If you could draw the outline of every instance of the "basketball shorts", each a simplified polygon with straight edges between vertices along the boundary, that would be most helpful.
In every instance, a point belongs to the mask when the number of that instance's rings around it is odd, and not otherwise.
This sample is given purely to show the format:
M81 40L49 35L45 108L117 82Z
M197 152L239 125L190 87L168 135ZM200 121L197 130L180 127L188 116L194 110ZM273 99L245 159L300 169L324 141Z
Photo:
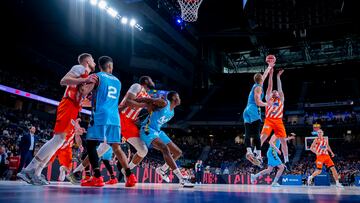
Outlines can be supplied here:
M269 150L267 153L268 162L268 166L275 167L276 167L282 164L282 162L280 158L275 150Z
M54 129L54 134L64 133L68 134L74 129L74 125L72 124L71 120L76 120L81 109L81 107L71 100L67 98L63 98L59 104L58 109L57 107L56 121Z
M268 136L270 135L273 130L275 135L275 136L279 138L286 138L286 132L282 119L267 119L269 118L265 119L265 120L261 134L264 135Z
M120 113L121 131L121 135L127 140L132 137L140 137L140 134L138 126L137 126L135 121L129 118L127 118L125 114L121 113Z
M57 157L61 166L65 166L66 168L71 169L72 167L72 147L68 146L68 147L58 149L52 157L49 162L53 162Z
M166 135L166 133L160 130L161 131L159 131L149 128L148 131L144 132L146 131L142 128L140 132L140 138L143 140L147 147L150 147L152 142L157 138L158 138L166 145L173 141Z
M325 164L327 168L330 168L334 166L334 163L329 155L325 154L321 154L323 155L318 155L316 161L316 165L317 169L320 169L321 170L324 164Z
M87 140L94 140L102 142L106 142L105 141L110 144L115 143L119 143L121 142L120 127L121 126L109 125L93 125L95 126L90 126L87 131Z

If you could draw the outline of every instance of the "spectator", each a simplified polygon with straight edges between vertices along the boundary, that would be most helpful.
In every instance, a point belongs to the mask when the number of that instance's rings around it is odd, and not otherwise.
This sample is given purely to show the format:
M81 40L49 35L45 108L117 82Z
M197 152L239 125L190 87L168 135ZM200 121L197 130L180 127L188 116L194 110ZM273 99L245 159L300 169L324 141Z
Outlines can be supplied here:
M2 177L4 176L6 171L7 171L7 157L6 150L4 146L0 146L0 178L4 178Z
M229 173L229 170L227 166L223 171L223 175L229 175L230 171Z
M198 160L196 164L195 164L196 180L196 184L202 184L203 170L202 160Z
M19 167L18 171L20 171L29 164L31 160L32 160L34 155L34 151L37 139L35 136L36 128L33 126L31 126L29 130L29 133L25 133L21 138L19 145L20 152L21 158Z

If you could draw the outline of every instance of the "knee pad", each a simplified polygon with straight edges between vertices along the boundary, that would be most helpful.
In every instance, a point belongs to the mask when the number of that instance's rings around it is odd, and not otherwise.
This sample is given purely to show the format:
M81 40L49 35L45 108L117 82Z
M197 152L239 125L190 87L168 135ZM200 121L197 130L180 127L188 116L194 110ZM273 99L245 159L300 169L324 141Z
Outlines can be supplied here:
M136 152L138 156L142 157L143 158L147 155L148 151L148 148L145 146L142 147L136 150L138 151Z
M105 143L101 143L98 148L97 151L98 156L100 157L106 153L104 152L106 152L110 149L110 145L109 145Z

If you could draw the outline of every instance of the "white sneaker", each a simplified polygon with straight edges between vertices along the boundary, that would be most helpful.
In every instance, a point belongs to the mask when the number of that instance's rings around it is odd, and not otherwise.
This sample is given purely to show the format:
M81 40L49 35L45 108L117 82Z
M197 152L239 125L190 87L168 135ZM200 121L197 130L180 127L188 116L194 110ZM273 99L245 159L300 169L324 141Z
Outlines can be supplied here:
M42 185L49 185L50 183L45 177L42 173L39 178L40 182L41 180Z
M251 184L254 184L256 179L256 178L254 174L251 174L250 181L251 179Z
M271 186L274 187L280 187L280 184L276 182L273 182Z
M29 172L24 169L22 169L18 174L17 172L17 177L26 182L29 184L31 184L31 179L29 175L28 174Z
M159 167L157 168L155 169L157 170L155 170L158 175L160 175L163 180L168 183L170 182L170 180L167 174Z
M336 183L336 187L340 188L344 188L344 186L340 183Z
M312 181L310 177L310 175L307 180L307 185L310 186L311 186Z
M194 186L194 184L190 182L186 179L182 179L180 182L180 186L181 185L186 188L193 188Z
M63 182L65 180L66 174L66 168L64 166L60 166L59 170L60 172L59 177L59 181Z

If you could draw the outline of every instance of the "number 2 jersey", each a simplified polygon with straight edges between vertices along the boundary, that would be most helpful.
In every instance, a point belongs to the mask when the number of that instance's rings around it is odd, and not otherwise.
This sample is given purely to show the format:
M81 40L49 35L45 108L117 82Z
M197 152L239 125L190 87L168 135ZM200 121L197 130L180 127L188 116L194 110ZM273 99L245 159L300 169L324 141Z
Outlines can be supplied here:
M94 125L109 125L120 126L120 119L118 111L118 106L120 94L121 87L121 83L118 78L113 75L109 73L103 72L99 72L95 74L98 78L98 85L94 92L92 103L93 109L93 113L92 118L94 122Z
M150 128L157 131L160 131L162 126L170 120L171 120L174 115L174 108L172 111L170 108L170 102L169 100L165 100L167 101L167 105L163 108L162 109L151 112L149 116L143 121L142 125L145 129L143 130L148 131L149 127Z

